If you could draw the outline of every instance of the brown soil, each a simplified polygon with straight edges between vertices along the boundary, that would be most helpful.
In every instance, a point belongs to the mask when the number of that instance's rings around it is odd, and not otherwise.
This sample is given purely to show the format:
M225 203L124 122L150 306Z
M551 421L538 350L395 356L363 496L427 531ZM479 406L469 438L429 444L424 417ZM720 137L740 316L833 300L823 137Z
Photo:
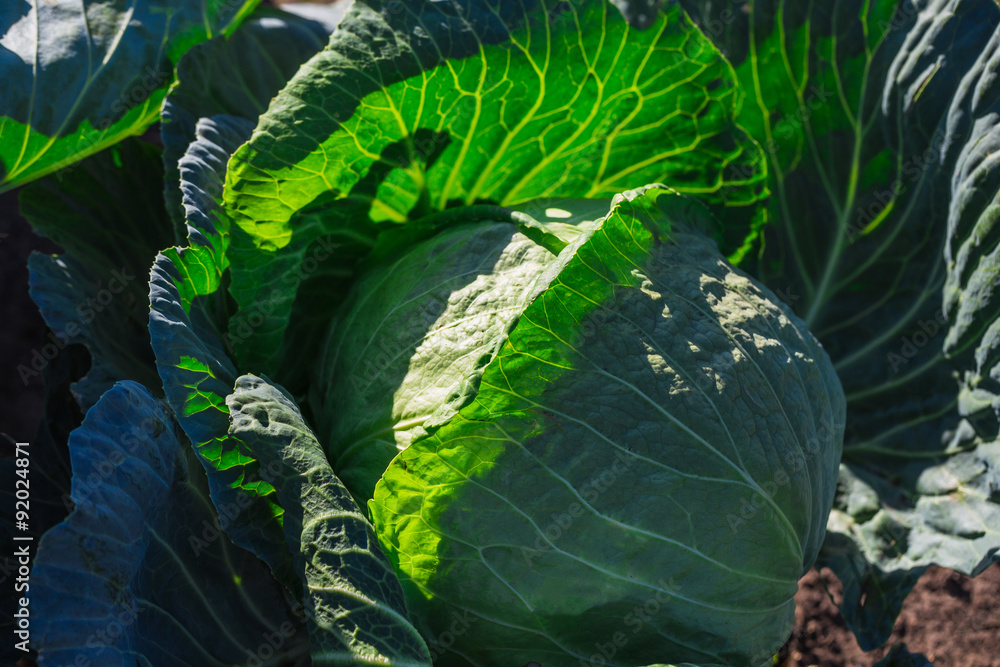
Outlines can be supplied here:
M844 623L824 587L839 601L841 591L839 582L829 570L812 571L800 581L796 602L796 624L791 638L781 654L780 667L870 667L883 657L894 643L904 641L911 652L922 653L938 667L1000 667L1000 564L991 567L977 578L970 578L944 568L933 567L928 570L905 601L891 638L884 649L864 653Z

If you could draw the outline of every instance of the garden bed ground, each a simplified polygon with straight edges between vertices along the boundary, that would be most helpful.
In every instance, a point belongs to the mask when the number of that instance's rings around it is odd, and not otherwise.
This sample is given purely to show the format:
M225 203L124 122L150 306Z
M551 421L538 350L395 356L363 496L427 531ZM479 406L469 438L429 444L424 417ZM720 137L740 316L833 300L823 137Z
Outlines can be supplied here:
M996 565L974 580L939 567L928 571L904 604L891 641L905 641L912 652L924 652L939 667L1000 667L1000 565ZM32 234L26 223L17 214L16 191L0 195L0 323L0 353L5 380L0 385L0 431L20 440L31 439L42 413L42 384L38 376L23 384L16 370L19 364L30 364L32 350L44 344L47 330L28 294L26 259L32 250L55 251L53 244ZM800 583L794 633L781 654L780 667L867 667L874 664L886 651L862 652L828 596L824 584L836 598L840 586L831 573L811 571Z
M966 577L944 568L933 567L926 572L904 604L888 646L901 641L905 642L910 651L923 653L938 667L1000 667L1000 565L994 565L977 578ZM780 667L869 667L879 660L888 649L864 654L842 620L824 585L839 599L840 585L831 572L814 570L801 580L796 598L796 622L792 637L781 653Z

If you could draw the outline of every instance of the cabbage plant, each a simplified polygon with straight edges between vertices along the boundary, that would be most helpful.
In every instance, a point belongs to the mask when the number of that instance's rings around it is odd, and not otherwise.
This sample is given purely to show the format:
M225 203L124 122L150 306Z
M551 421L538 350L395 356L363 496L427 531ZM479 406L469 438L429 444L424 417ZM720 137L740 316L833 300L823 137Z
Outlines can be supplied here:
M204 5L200 21L180 5L141 1L132 9L27 5L0 14L0 40L14 69L0 137L2 187L21 185L21 212L65 253L31 258L31 293L53 332L53 349L16 372L47 379L47 418L33 444L31 628L11 651L36 651L39 664L627 666L769 664L792 630L797 580L814 565L832 568L845 587L840 611L865 650L884 645L904 597L931 563L977 575L998 553L994 271L1000 8L990 0L880 0L837 3L551 0L356 1L351 7ZM134 82L147 61L171 78L136 92ZM159 115L161 146L121 137L142 131ZM91 35L55 45L48 34ZM914 659L894 648L883 665Z
M412 612L432 638L448 632L455 614L470 613L478 620L475 630L457 637L450 651L476 663L505 664L545 660L641 664L657 659L723 664L766 659L780 647L794 615L793 595L820 547L836 480L844 409L842 390L826 354L796 316L720 256L712 240L689 226L691 211L662 189L617 196L607 217L549 261L533 262L527 239L504 222L455 227L415 248L368 280L360 279L331 335L328 357L333 424L328 457L361 496L378 479L369 508L383 544L402 577ZM388 336L397 331L403 352L362 387L350 387L363 346ZM429 328L424 322L428 301L442 287L448 299ZM486 285L468 268L470 261L492 265ZM514 272L503 270L510 256L527 259Z

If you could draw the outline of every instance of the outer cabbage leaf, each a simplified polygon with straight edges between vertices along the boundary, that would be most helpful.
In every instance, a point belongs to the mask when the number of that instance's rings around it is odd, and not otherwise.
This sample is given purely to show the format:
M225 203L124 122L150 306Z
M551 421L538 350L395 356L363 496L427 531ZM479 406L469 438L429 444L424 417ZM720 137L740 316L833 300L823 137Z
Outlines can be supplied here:
M811 566L822 543L835 486L844 416L844 397L827 355L801 323L774 295L726 263L711 240L691 228L705 210L665 189L650 189L617 196L601 225L572 244L545 271L534 296L481 373L478 389L458 414L396 457L377 485L370 507L382 544L399 571L414 616L442 665L576 664L635 665L665 658L703 663L762 664L783 644L791 628L797 579ZM404 310L417 310L403 293Z
M230 241L230 223L220 203L223 176L230 153L252 133L253 122L245 118L223 114L198 120L195 130L195 137L179 161L181 203L185 214L187 245L166 251L183 268L187 276L183 299L186 309L199 297L204 297L201 302L219 331L225 331L230 311L223 288L225 272L229 264L227 254Z
M39 665L80 664L81 657L91 664L161 666L236 664L256 656L261 646L267 646L267 636L278 636L282 641L277 651L285 660L303 654L305 637L270 574L252 554L235 547L217 530L217 518L206 496L203 474L190 467L170 413L144 388L133 382L124 382L109 390L87 415L82 426L71 434L69 445L73 466L72 499L76 506L70 516L41 539L32 575L32 643L39 650Z
M149 279L149 330L164 393L208 475L211 496L221 516L227 517L226 530L237 544L256 553L269 564L278 579L293 591L298 588L289 553L282 544L281 513L273 487L260 476L258 463L242 443L228 437L229 413L224 401L239 375L227 352L224 334L229 312L223 282L228 223L219 202L226 163L233 150L245 140L252 128L248 120L229 116L220 116L198 121L198 136L181 160L182 186L190 246L171 248L158 255Z
M844 582L843 616L866 650L886 641L903 599L927 565L940 564L971 575L982 571L1000 555L1000 467L995 370L997 211L1000 98L1000 6L988 0L860 0L830 4L769 1L713 3L681 0L730 59L749 100L738 119L768 152L773 237L767 238L759 272L769 286L786 294L831 355L849 400L844 463L829 539L821 559Z
M171 243L172 235L162 206L160 153L156 148L131 140L87 160L61 179L53 176L29 185L20 194L21 211L36 231L63 247L66 252L59 255L33 254L29 261L31 295L55 336L29 364L18 368L22 379L35 374L68 344L81 343L87 346L93 363L87 375L72 387L83 410L89 409L117 380L132 379L158 391L159 386L147 329L146 277L157 251Z
M93 0L45 2L18 0L0 6L0 69L4 74L0 86L0 192L62 168L134 134L140 134L159 117L160 106L172 77L172 67L189 47L220 33L232 31L259 0L140 0L127 4L110 4Z
M273 374L300 363L286 360L297 349L286 338L299 268L318 265L310 249L321 236L339 232L342 249L322 256L332 268L323 298L306 303L320 321L328 320L349 280L353 257L363 252L376 224L390 225L415 220L450 206L489 202L507 206L538 198L607 196L655 180L712 201L752 211L763 194L760 153L731 122L739 100L728 65L674 5L653 15L646 31L631 29L612 5L601 0L567 3L543 0L520 3L469 1L388 3L356 1L326 48L303 67L264 114L251 142L235 154L227 177L226 204L236 224L249 233L243 259L234 265L232 291L241 309L233 328L257 320L253 332L235 345L240 362ZM732 248L741 247L749 229L736 224ZM309 205L321 208L320 215L299 214ZM291 277L292 287L272 287Z
M167 205L175 224L182 227L186 219L189 236L209 222L219 233L190 241L192 255L209 252L214 256L199 263L220 267L219 278L229 265L227 253L234 254L237 267L245 262L239 250L230 250L231 234L229 217L215 202L222 194L213 187L202 196L191 197L189 192L197 178L180 178L186 170L196 171L206 149L220 144L216 139L198 148L191 143L201 132L201 125L230 126L249 124L251 129L270 101L303 62L323 47L344 10L342 3L336 7L312 6L305 17L264 6L231 37L219 37L192 49L178 65L178 80L165 101L163 131ZM225 293L221 291L214 297L220 332L229 329L227 341L238 344L248 334L248 324L240 320L230 327ZM299 339L294 347L298 351L310 349L309 331L304 326L295 328ZM234 149L249 137L250 130L239 127L239 140L225 141L227 151L223 163ZM258 275L266 284L286 286L288 277ZM326 275L309 276L312 283L324 283ZM284 374L282 380L300 386L304 383ZM288 294L287 303L290 310L295 292L293 287ZM278 309L284 306L283 293L277 291ZM307 366L288 363L285 368L298 369ZM250 324L257 325L255 313L250 313Z
M221 35L195 46L182 57L177 67L177 79L163 103L161 135L164 147L165 183L165 198L170 216L179 230L184 228L185 215L179 185L181 178L178 162L196 137L196 127L199 119L225 115L244 118L255 124L271 100L305 61L326 45L333 25L265 6L259 8L231 35ZM335 19L339 11L321 6L320 11Z
M232 419L231 435L245 443L261 463L264 475L277 490L284 512L284 534L302 584L313 665L358 665L371 664L416 667L431 667L427 645L408 619L400 583L379 545L373 528L330 467L319 444L293 400L279 388L253 375L239 377L233 394L226 398Z
M225 286L228 278L231 221L221 206L222 186L229 157L249 137L257 116L302 60L322 46L321 35L333 27L267 8L230 39L216 39L193 50L179 66L179 83L173 88L165 106L164 136L168 174L166 189L175 216L182 211L188 246L166 249L153 268L150 290L151 311L149 325L165 392L209 476L212 497L221 514L232 517L225 529L238 544L256 553L270 565L277 578L293 591L300 590L291 556L285 548L281 524L282 511L272 486L260 476L258 463L242 443L228 436L229 414L224 402L239 374L230 358L228 324L231 313Z

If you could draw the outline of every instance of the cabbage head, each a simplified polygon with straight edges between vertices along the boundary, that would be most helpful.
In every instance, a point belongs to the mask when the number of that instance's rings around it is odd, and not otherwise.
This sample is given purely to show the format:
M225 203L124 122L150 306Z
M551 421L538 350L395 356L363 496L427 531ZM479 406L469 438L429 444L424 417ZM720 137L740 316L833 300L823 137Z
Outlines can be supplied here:
M797 582L817 558L835 490L846 402L829 358L805 326L774 294L726 262L711 237L712 218L700 205L657 185L599 202L568 203L563 224L536 221L544 203L465 222L455 210L437 234L374 267L355 286L330 330L318 372L323 401L320 434L334 468L357 499L367 500L381 544L400 576L414 622L428 640L437 665L637 665L656 659L705 664L762 664L779 648L791 628Z

